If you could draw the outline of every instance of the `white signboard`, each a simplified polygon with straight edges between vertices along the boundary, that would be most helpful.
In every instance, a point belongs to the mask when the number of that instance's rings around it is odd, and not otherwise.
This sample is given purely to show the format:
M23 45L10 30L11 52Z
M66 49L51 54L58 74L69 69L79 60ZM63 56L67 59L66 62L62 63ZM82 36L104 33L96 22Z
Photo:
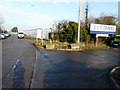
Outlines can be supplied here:
M93 34L115 34L116 32L116 26L112 25L108 25L96 24L91 24L90 29L90 33Z

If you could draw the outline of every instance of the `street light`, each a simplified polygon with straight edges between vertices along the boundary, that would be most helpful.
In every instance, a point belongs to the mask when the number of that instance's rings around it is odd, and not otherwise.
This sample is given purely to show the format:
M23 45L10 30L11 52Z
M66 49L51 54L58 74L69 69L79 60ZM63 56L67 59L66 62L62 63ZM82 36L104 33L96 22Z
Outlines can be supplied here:
M81 11L81 0L79 0L79 19L78 32L78 45L80 42L80 29L81 21L80 23Z

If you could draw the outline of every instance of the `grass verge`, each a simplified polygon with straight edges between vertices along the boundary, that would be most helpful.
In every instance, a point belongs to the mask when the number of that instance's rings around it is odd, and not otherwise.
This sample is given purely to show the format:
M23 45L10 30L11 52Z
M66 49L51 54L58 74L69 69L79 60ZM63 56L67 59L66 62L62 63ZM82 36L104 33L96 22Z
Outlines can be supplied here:
M25 35L24 37L28 39L30 39L35 40L37 38L33 37L30 37L32 36Z
M119 86L120 84L120 67L118 67L118 69L117 67L115 71L114 71L112 75L115 80L118 84Z
M92 50L105 49L109 49L109 46L108 46L104 44L98 44L96 47L96 44L85 44L84 42L84 45L81 44L79 49L82 50ZM55 45L55 49L53 50L64 49L70 49L70 46L69 48L70 44L66 42L53 41L51 44ZM40 47L44 47L51 42L49 41L42 40L44 41L40 40L38 40L37 44L35 41L35 44Z
M89 45L81 46L80 49L85 50L93 50L104 49L108 49L110 47L104 44L99 44L96 46L95 44L91 44Z

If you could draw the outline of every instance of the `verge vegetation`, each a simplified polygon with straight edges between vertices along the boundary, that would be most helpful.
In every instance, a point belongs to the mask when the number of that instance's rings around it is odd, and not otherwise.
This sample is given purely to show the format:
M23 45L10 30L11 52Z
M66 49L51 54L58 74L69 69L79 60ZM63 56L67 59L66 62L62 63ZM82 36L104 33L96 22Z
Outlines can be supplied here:
M40 40L36 41L33 43L39 47L45 48L46 50L46 45L48 44L55 45L55 48L52 50L57 50L64 49L62 50L71 49L71 44L67 42L65 42L53 41L52 44L50 40L47 41L45 40ZM97 44L91 44L93 43L89 44L81 43L79 44L80 48L77 50L90 50L103 49L109 49L109 46L108 46L104 44L100 43L96 45ZM76 45L77 45L77 44L76 43Z
M32 36L25 35L24 37L28 39L31 39L35 40L37 38L33 37L30 37Z
M115 71L114 71L112 75L115 80L118 84L119 86L120 84L120 67L118 67L118 69L117 67Z

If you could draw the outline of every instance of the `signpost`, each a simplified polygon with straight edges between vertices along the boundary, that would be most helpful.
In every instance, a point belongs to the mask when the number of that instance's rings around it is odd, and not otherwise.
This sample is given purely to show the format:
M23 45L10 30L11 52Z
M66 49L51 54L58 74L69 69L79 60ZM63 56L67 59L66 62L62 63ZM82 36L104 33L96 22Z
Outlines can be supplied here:
M110 25L96 24L91 24L90 29L90 33L92 34L96 34L96 44L97 46L98 38L99 37L106 37L110 34L113 34L113 36L116 32L116 26L114 25Z

